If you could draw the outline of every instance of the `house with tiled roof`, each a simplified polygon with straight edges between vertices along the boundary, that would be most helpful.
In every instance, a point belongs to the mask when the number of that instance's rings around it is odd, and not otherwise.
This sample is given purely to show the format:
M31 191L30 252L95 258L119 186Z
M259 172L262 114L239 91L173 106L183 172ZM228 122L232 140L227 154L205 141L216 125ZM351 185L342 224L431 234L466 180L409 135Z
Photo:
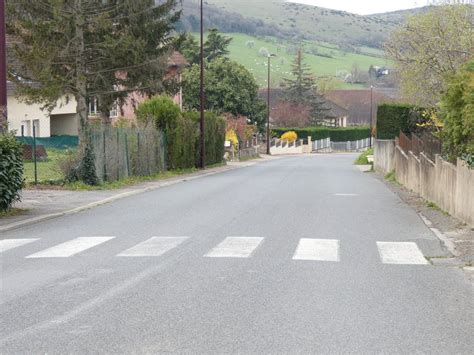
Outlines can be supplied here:
M8 120L9 129L16 131L16 135L32 136L34 126L37 137L47 137L59 135L78 135L79 127L79 120L76 108L76 100L71 96L65 94L62 98L58 100L56 107L50 112L47 110L43 110L41 104L27 103L24 98L18 97L15 92L15 85L8 81L7 86ZM110 117L113 122L122 119L135 120L135 107L146 98L139 93L133 92L129 95L124 105L115 107L110 113ZM179 82L181 77L180 73L182 68L188 65L186 59L178 52L173 52L168 61L168 68L167 77L173 77L178 76ZM8 54L12 52L11 48L14 41L13 37L7 36L7 55L9 68L19 65L13 56ZM89 107L89 117L91 120L99 118L97 100L90 100ZM182 94L180 89L178 94L173 97L173 101L182 108Z
M396 91L392 90L389 93L387 89L378 89L373 88L372 93L370 89L354 90L333 90L328 92L325 96L329 102L332 102L343 108L347 111L347 126L362 125L369 125L370 123L371 111L372 113L372 123L375 124L378 105L385 102L393 102L397 100L397 95Z

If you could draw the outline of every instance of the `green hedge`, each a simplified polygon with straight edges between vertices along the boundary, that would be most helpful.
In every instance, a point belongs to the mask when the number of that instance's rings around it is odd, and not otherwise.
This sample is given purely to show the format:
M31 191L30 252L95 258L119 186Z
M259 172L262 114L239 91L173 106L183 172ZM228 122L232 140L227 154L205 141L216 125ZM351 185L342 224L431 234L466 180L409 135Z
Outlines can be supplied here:
M383 104L378 106L377 115L377 120L376 135L378 139L393 139L399 135L400 130L404 132L409 132L413 113L416 109L414 106L405 104Z
M225 151L224 142L225 144L226 122L223 118L212 112L205 112L205 165L211 165L222 162ZM183 116L195 123L195 129L197 133L196 142L196 166L198 166L200 159L200 138L199 134L200 130L200 113L193 111L183 112Z
M167 167L170 169L179 169L197 167L200 160L200 148L199 131L200 112L181 112L171 99L165 96L156 96L139 105L137 112L138 121L147 122L153 121L156 127L164 132L166 138L167 156L166 154ZM205 133L206 165L211 165L222 162L225 148L224 146L226 123L224 119L211 112L206 112L205 117Z
M312 140L316 140L320 139L331 138L331 141L337 142L352 141L368 138L370 135L370 128L366 126L359 126L355 127L336 128L320 127L294 128L272 128L272 136L277 137L281 137L282 134L288 131L294 131L298 134L298 139L302 139L306 140L308 136L311 136Z
M20 192L24 182L23 175L22 148L22 144L16 140L16 138L12 133L8 133L0 136L0 211L5 211L9 209L13 203L20 200Z

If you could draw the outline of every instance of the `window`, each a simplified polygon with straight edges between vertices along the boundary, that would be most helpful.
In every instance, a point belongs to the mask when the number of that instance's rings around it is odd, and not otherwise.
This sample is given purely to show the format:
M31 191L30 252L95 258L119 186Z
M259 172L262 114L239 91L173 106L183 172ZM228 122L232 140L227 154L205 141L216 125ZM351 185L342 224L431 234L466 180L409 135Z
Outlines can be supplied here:
M98 106L98 99L96 98L91 98L89 101L89 116L95 117L100 115L100 112ZM112 107L110 111L110 117L114 118L118 117L118 112L119 112L118 108L118 104L119 103L115 102Z
M91 98L89 101L89 116L95 116L99 115L98 106L98 102L97 98Z

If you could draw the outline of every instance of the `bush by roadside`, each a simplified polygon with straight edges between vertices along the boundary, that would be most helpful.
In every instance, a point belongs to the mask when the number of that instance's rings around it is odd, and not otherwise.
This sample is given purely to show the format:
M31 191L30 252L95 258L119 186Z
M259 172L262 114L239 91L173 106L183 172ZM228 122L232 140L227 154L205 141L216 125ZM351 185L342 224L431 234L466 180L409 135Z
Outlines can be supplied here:
M368 165L372 163L370 161L369 163L368 156L375 154L373 148L371 148L360 154L358 158L355 160L354 164L357 165Z
M18 142L13 133L8 133L6 134L0 135L0 211L6 211L10 209L13 203L20 200L20 192L23 186L24 181L23 174L22 147L21 143Z

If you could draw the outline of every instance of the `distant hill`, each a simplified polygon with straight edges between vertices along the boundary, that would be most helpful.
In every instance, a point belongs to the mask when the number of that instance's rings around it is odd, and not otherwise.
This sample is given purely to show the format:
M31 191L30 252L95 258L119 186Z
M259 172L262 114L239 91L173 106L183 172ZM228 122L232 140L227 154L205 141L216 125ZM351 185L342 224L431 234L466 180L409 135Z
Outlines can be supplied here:
M219 28L222 32L237 32L255 35L269 35L281 38L286 38L293 36L337 44L343 47L358 46L366 46L376 48L380 48L390 32L405 19L406 15L422 11L426 11L425 8L365 16L308 5L289 3L284 0L205 0L206 12L206 18L208 25ZM182 23L189 30L196 30L199 23L197 0L183 0L184 11Z

